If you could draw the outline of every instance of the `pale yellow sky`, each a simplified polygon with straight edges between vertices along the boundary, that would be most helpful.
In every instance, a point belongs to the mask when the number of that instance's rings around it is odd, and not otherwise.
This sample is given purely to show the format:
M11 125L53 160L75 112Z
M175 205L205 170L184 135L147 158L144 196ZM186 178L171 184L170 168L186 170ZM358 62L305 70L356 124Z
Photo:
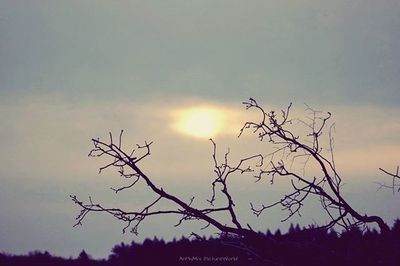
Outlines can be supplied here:
M239 103L223 104L205 99L186 99L147 103L139 102L98 103L94 105L80 105L72 104L57 98L37 97L25 99L15 104L1 105L2 123L7 130L3 130L3 139L8 139L2 145L5 152L1 153L0 160L5 167L1 167L1 176L17 175L21 177L29 175L42 179L49 179L54 177L72 179L94 174L97 163L85 157L91 146L90 139L94 137L106 137L110 130L117 135L120 129L125 130L124 142L132 147L137 143L153 140L153 157L148 159L149 170L160 176L173 176L178 179L189 176L195 178L200 173L207 173L209 169L211 146L208 140L212 136L221 147L221 152L230 147L234 156L248 155L254 153L268 153L271 149L270 144L257 142L256 137L248 134L237 140L240 128L244 121L258 116L254 113L247 110ZM326 107L333 114L332 121L336 123L335 150L338 167L349 179L363 176L369 180L377 175L378 167L391 168L398 164L400 141L397 137L400 133L399 108L366 106L350 107ZM181 129L176 129L180 116L175 115L197 107L204 108L210 106L213 115L220 114L216 133L194 136ZM305 105L295 105L291 116L295 118L306 117ZM266 109L273 108L277 110L281 107L266 104ZM43 167L49 163L52 167ZM179 174L175 171L179 167Z

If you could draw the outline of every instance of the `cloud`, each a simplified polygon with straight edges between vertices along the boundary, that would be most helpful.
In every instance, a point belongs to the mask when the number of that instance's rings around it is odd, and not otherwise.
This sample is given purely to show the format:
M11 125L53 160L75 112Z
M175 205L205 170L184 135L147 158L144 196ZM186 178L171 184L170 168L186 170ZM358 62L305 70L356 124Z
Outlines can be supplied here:
M124 144L131 149L137 143L154 140L153 155L146 164L149 170L159 175L179 177L193 175L197 176L209 172L211 146L206 139L196 140L172 130L173 118L171 114L174 110L205 104L219 108L224 111L229 119L224 129L228 133L215 138L223 150L231 147L232 152L236 154L269 151L268 143L257 144L256 138L249 135L240 139L236 138L242 123L257 114L245 111L239 104L221 103L204 99L190 99L184 100L168 99L161 101L139 102L102 102L87 104L75 104L56 97L30 97L11 104L3 104L1 108L2 120L1 140L4 153L1 154L2 176L31 176L48 179L55 178L72 179L88 175L93 176L99 163L86 157L91 145L90 140L93 136L107 138L109 130L117 135L121 129L125 129ZM355 107L342 107L328 108L334 115L336 122L335 144L338 163L344 167L349 175L371 175L371 169L396 164L396 151L400 145L398 137L400 132L399 113L398 108L378 108L373 106ZM305 115L299 107L295 107L293 117L301 117Z
M372 103L380 105L396 105L399 100L398 88L399 54L397 49L400 40L396 30L399 26L399 5L393 1L346 1L324 2L312 0L295 3L291 1L222 1L217 4L212 1L204 1L200 3L173 1L165 5L164 1L119 3L113 2L90 4L73 1L23 5L10 1L2 3L3 17L0 26L5 35L0 41L0 53L3 59L0 63L1 95L22 95L29 92L38 93L61 92L74 101L89 101L94 98L119 100L156 96L189 97L195 95L207 98L236 101L249 96L267 98L280 103L290 100L320 102L324 104L357 104Z

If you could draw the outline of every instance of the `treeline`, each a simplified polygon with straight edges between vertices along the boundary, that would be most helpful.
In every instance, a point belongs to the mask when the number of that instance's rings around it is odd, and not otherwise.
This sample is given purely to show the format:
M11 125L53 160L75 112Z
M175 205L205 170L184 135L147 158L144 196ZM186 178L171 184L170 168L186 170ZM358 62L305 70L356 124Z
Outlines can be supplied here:
M33 252L26 255L18 255L0 254L0 265L49 265L62 266L67 265L71 266L90 265L96 266L148 265L325 265L400 265L400 220L396 220L389 233L382 235L373 229L362 232L357 228L338 234L336 232L291 226L287 234L283 234L278 230L272 234L269 230L263 234L268 241L250 240L246 242L230 236L211 237L206 239L195 238L191 239L184 238L167 242L155 238L151 240L147 239L141 244L133 242L128 245L122 243L114 247L108 259L100 260L94 260L83 250L77 259L54 257L47 252Z

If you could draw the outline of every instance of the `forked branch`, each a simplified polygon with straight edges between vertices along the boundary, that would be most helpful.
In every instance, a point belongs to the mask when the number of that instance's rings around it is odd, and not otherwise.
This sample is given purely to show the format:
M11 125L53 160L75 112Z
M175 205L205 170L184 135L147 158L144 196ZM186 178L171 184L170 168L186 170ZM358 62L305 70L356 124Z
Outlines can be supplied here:
M348 229L354 226L364 225L368 223L377 223L381 230L386 232L390 229L385 222L378 216L363 215L356 211L343 197L341 193L341 178L336 168L333 153L333 136L334 124L330 124L329 129L327 148L324 148L322 137L331 117L331 113L325 113L313 109L308 106L306 110L309 114L305 120L291 119L290 115L291 104L279 115L274 111L267 112L252 98L243 103L247 109L256 109L261 116L258 122L250 121L246 122L240 132L240 136L247 130L251 130L262 141L266 140L274 147L274 151L263 157L266 161L268 157L270 162L256 177L258 181L265 175L270 176L272 184L276 176L287 177L292 187L292 192L287 193L283 198L276 202L269 204L263 204L257 208L251 203L251 208L254 214L258 216L264 211L280 204L289 214L283 221L287 220L295 214L299 214L306 200L313 196L319 198L322 207L329 217L329 223L323 227L328 228L338 225ZM312 161L320 170L319 175L307 175L305 171L306 164ZM303 136L296 135L291 127L295 123L302 125L309 131ZM298 171L294 170L292 166L298 158L304 158L302 170Z
M399 166L397 166L396 171L397 172L390 172L382 168L379 168L382 172L391 177L392 177L392 181L391 184L381 183L377 183L381 186L377 189L386 188L393 190L392 191L394 195L395 191L400 192L400 177Z
M228 181L230 176L235 173L243 174L254 171L247 164L253 160L257 160L260 167L263 161L262 155L257 155L245 158L239 161L236 165L232 166L228 163L229 152L225 153L224 160L220 165L216 158L216 146L215 142L211 140L213 147L213 159L215 166L214 172L217 175L212 183L212 195L209 201L211 205L210 208L197 208L193 206L194 202L194 196L187 202L157 186L150 177L145 174L139 165L139 163L150 155L152 142L146 142L142 145L138 145L129 153L124 151L122 145L122 140L123 130L118 137L118 143L114 143L113 136L110 132L108 143L99 139L92 139L94 147L89 154L90 157L98 157L105 156L111 160L99 169L99 173L109 168L116 168L121 177L134 180L130 185L112 189L117 193L124 190L133 188L139 182L143 182L149 188L149 192L155 196L155 199L142 209L137 211L129 211L116 208L107 208L100 204L94 203L89 196L89 202L85 203L81 201L75 196L70 196L74 203L80 206L81 210L76 219L77 221L76 225L80 225L90 212L102 212L107 213L126 223L123 231L129 228L131 232L137 234L140 225L148 216L165 215L179 215L180 219L175 226L179 226L183 221L190 220L201 220L206 222L205 228L211 225L215 227L222 232L234 234L243 237L257 238L262 236L250 229L244 228L240 223L234 208L235 204L228 188ZM210 216L211 213L224 212L228 213L231 218L232 226L227 225ZM221 186L221 191L226 200L226 206L220 207L215 207L214 204L217 196L216 189L217 186ZM158 204L163 201L172 202L176 207L172 209L162 209Z

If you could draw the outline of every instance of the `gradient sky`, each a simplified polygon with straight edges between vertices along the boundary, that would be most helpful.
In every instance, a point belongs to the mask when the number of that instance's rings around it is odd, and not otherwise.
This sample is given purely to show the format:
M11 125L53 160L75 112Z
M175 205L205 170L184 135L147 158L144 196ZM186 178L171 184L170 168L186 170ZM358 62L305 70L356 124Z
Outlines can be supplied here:
M212 177L211 145L206 138L194 138L174 130L174 112L196 106L211 106L228 114L223 129L215 138L222 154L229 146L235 158L259 152L265 148L252 137L236 138L240 125L247 117L241 102L251 97L258 99L267 108L283 108L293 101L295 115L304 115L305 104L334 113L336 124L336 153L338 165L345 180L344 192L358 210L383 216L389 224L399 215L398 202L400 196L387 191L376 192L378 182L389 181L377 169L381 167L392 169L399 164L400 132L400 2L396 0L311 1L187 1L108 1L0 0L0 252L26 253L35 249L47 250L56 255L75 256L83 249L96 257L106 257L113 245L122 241L141 240L155 235L170 239L198 230L203 224L186 224L179 228L172 227L178 217L154 218L143 225L138 238L131 234L122 235L122 224L105 215L91 215L81 228L72 228L78 210L68 198L71 193L85 200L88 195L107 205L138 209L151 200L143 187L116 195L109 187L121 184L118 176L111 171L98 176L97 169L102 162L87 157L92 137L106 137L108 131L126 130L125 142L131 145L154 139L153 153L142 167L160 186L188 200L195 194L202 203L211 193L209 183ZM248 210L248 200L260 203L271 201L285 191L285 184L269 185L268 181L255 185L249 176L232 181L232 191L237 198L241 220L249 221L261 230L287 228L289 223L279 224L284 214L277 209L257 219ZM291 220L306 225L316 220L325 221L317 210L310 208L302 217Z

